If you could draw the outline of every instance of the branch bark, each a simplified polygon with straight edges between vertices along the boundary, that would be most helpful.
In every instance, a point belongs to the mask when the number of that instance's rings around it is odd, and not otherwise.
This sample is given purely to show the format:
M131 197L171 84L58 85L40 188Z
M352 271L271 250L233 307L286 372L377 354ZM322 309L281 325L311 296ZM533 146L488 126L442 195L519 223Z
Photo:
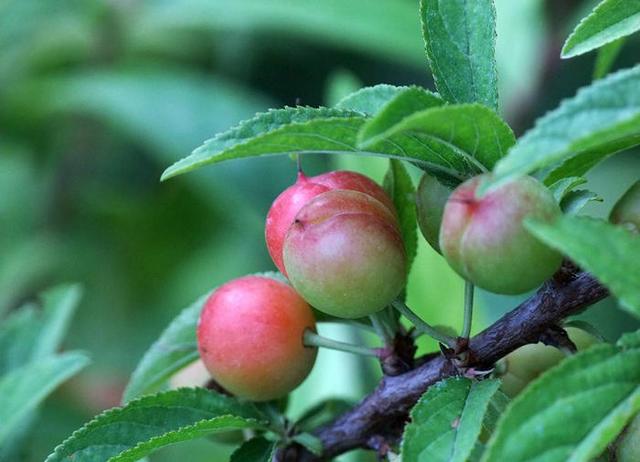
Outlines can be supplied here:
M290 448L278 454L277 460L286 461L291 460L308 462L328 459L356 448L367 448L372 438L397 438L398 430L406 420L409 411L429 386L444 378L458 374L459 370L450 361L439 355L413 370L397 376L385 376L375 390L356 406L326 426L318 429L315 434L322 441L324 450L322 458L318 458L298 447ZM536 343L548 329L556 327L561 320L582 310L607 296L608 292L594 277L584 272L575 272L569 267L564 267L531 297L472 339L470 343L468 367L491 368L495 362L517 348L529 343Z

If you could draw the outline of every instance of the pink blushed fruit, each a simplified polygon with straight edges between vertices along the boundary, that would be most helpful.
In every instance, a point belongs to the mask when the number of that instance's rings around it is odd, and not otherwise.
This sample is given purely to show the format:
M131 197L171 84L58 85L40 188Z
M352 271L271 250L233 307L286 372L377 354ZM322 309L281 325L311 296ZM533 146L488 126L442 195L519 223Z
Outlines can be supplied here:
M333 171L309 178L299 171L296 183L285 190L274 201L268 213L265 228L265 236L268 250L271 257L279 271L286 275L282 252L285 236L296 215L303 206L316 196L324 192L336 189L357 191L367 194L381 202L395 215L395 209L393 203L382 187L364 175L349 171Z
M289 278L297 291L312 305L319 310L334 316L344 318L356 318L368 315L383 309L399 294L406 282L406 256L402 240L394 214L385 205L368 195L357 191L336 190L323 193L304 206L298 214L285 239L284 260Z
M476 198L476 189L485 175L472 178L458 187L446 203L440 233L440 246L443 255L453 269L466 279L478 286L492 292L506 294L518 294L533 289L550 277L560 266L562 259L561 255L538 240L524 227L524 219L529 218L550 221L560 215L561 211L552 194L546 187L532 177L521 177L502 185L480 198Z
M258 276L246 276L229 282L217 289L207 300L201 314L197 330L198 345L201 358L213 378L224 388L238 397L255 401L264 401L280 398L294 389L307 377L315 361L317 349L303 346L303 334L306 329L315 330L315 319L310 307L289 285L268 277Z

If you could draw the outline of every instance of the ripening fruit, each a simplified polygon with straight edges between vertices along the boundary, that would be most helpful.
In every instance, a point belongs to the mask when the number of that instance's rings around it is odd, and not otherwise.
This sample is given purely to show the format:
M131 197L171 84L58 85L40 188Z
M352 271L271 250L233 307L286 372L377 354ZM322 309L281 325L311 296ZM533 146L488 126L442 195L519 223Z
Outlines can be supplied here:
M610 221L613 223L622 225L635 232L640 232L640 179L630 187L621 197L614 206L610 214Z
M371 314L384 308L397 296L405 285L406 275L406 255L395 215L379 201L364 193L344 190L334 190L319 195L300 210L286 237L284 247L284 261L288 276L296 290L314 307L328 314L343 318L356 318Z
M445 205L452 192L454 187L446 185L435 177L429 174L424 174L421 180L416 193L416 204L418 224L421 231L427 241L431 246L435 250L440 253L439 236L442 219Z
M284 266L282 253L285 236L296 215L303 206L319 194L332 190L339 189L358 191L369 195L380 201L395 214L395 209L392 201L382 187L367 177L358 173L349 171L333 171L309 178L299 171L296 183L285 190L274 201L268 213L265 228L265 235L267 246L270 256L281 273L287 274Z
M475 197L476 188L483 179L482 175L473 178L459 186L452 194L446 204L440 233L440 245L442 253L453 269L466 279L480 287L496 293L517 294L531 290L546 280L559 268L562 258L559 253L545 245L526 230L522 221L528 217L543 220L552 220L562 212L550 191L534 178L527 176L513 180L488 193L480 199Z
M315 361L317 349L303 346L303 334L306 328L315 330L315 319L310 307L289 285L271 278L262 276L247 276L231 281L218 288L207 300L201 314L197 330L198 344L201 358L214 379L224 388L238 397L256 401L265 401L282 397L298 386L310 372Z
M501 388L506 395L512 398L525 388L528 384L544 372L557 364L567 356L557 348L540 343L523 345L505 357L503 363L506 370L501 377L502 381ZM578 351L582 351L599 342L595 336L579 328L567 327L566 331L570 339L574 342Z
M626 428L619 438L616 443L617 451L616 449L617 462L636 462L640 461L640 415L637 415Z

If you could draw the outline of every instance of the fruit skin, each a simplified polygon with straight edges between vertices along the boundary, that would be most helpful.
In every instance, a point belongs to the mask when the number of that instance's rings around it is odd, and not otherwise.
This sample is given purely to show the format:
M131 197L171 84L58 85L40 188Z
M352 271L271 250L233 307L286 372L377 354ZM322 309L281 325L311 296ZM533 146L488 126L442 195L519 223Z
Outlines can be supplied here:
M197 329L198 346L201 358L214 379L224 388L238 397L256 401L266 401L282 397L298 386L310 372L315 361L317 350L303 346L303 334L306 328L315 330L315 319L310 307L289 285L264 276L247 276L230 281L219 288L206 300Z
M508 396L512 398L522 391L528 384L544 372L559 363L566 355L555 347L545 345L541 343L523 345L505 357L502 362L507 369L501 377L502 381L501 389ZM574 342L578 351L582 351L599 342L595 336L579 328L569 327L565 329L570 339Z
M354 191L334 190L319 195L300 210L285 239L284 260L289 278L297 291L312 305L319 310L331 315L343 318L356 318L368 315L383 309L399 294L406 282L406 256L402 239L395 217L384 205L369 195Z
M446 203L455 187L446 185L435 177L429 174L424 174L419 184L416 194L416 204L418 224L423 235L432 248L440 253L439 237L442 219Z
M534 178L527 176L518 178L500 186L479 199L475 197L476 188L487 175L480 175L469 180L454 190L445 207L440 234L440 245L443 255L454 270L463 277L483 289L502 294L518 294L533 289L550 277L560 266L562 259L560 254L544 244L527 231L522 221L528 217L549 221L560 215L561 211L550 191Z
M637 415L631 422L618 439L616 445L616 454L618 462L635 462L640 461L640 415Z
M369 178L356 172L343 170L341 171L332 171L312 177L310 180L317 184L323 185L331 190L335 190L339 189L356 191L364 193L376 199L386 206L391 212L395 214L395 207L393 201L382 187Z
M640 180L638 180L623 194L614 206L610 214L609 218L612 223L619 224L629 228L632 232L640 233Z

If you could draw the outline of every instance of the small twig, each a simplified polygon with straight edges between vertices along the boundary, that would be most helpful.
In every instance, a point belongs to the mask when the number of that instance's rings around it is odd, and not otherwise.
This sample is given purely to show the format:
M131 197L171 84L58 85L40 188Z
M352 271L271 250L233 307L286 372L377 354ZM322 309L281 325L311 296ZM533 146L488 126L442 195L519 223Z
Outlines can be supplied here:
M362 346L339 341L327 338L319 335L308 329L304 331L303 340L304 346L326 348L334 350L366 356L379 357L379 350Z
M445 345L451 349L455 349L456 345L456 340L448 335L442 333L424 321L403 302L399 300L395 300L392 304L394 308L407 318L416 328L416 329L421 331L428 335L437 341Z

